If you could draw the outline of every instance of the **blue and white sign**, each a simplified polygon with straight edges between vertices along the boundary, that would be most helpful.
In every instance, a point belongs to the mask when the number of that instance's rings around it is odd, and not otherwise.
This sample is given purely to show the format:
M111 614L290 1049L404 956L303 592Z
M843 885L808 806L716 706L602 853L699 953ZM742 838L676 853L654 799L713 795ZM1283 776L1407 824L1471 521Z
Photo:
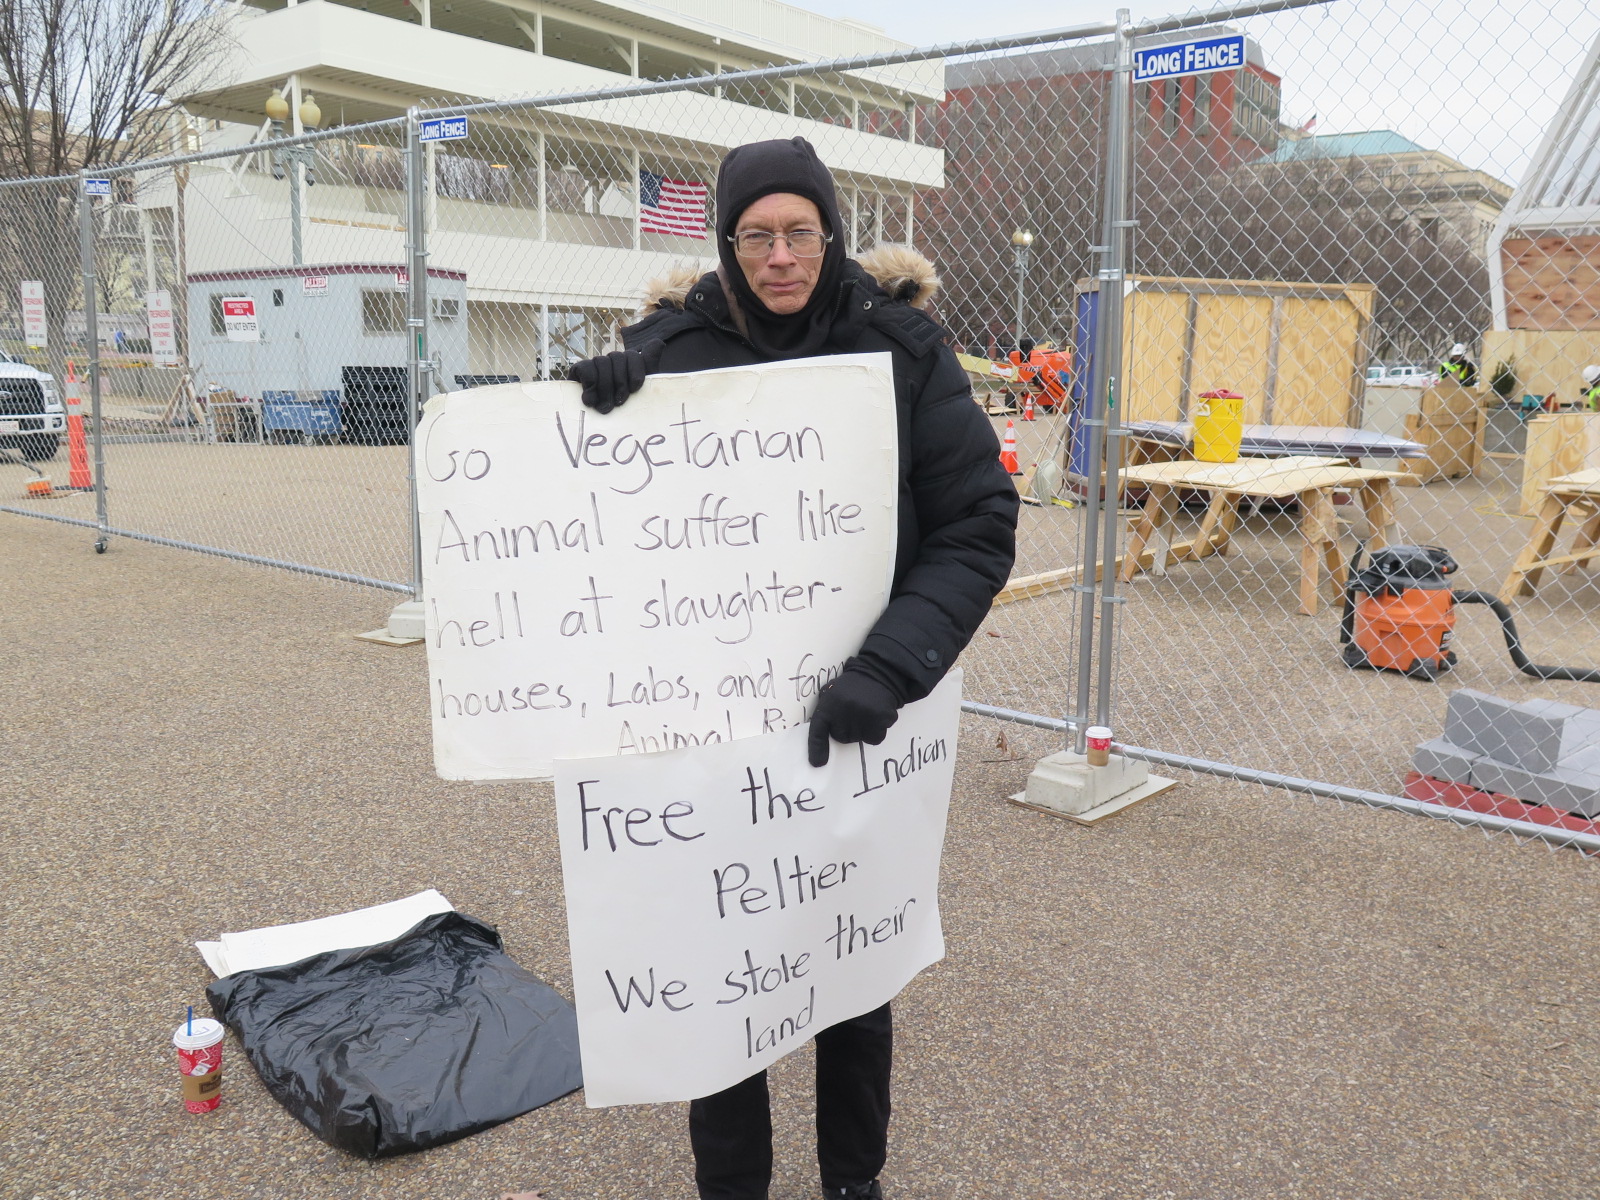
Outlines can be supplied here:
M468 135L468 118L463 116L423 120L419 126L419 141L425 143L439 141L465 139Z
M110 178L86 178L84 182L84 195L110 197L112 193L112 184Z
M1241 34L1224 36L1199 41L1169 44L1134 50L1134 78L1136 82L1239 69L1246 65L1245 36Z

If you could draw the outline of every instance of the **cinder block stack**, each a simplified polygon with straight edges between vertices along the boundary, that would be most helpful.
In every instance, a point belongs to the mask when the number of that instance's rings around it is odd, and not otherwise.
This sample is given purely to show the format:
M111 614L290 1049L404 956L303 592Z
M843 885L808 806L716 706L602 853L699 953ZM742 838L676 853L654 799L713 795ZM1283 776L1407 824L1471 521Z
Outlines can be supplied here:
M1459 689L1449 699L1443 736L1421 744L1413 757L1413 770L1421 776L1588 818L1600 816L1600 710L1539 700L1516 703L1470 689Z

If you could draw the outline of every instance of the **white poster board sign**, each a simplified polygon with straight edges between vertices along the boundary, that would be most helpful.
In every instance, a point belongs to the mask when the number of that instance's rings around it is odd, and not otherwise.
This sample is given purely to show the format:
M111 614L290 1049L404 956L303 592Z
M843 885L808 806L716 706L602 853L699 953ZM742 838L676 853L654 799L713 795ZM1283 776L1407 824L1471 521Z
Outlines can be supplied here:
M556 794L586 1101L590 1107L686 1100L720 1091L765 1068L833 1024L871 1010L892 999L919 971L944 956L937 883L959 719L960 675L953 671L928 699L906 706L881 746L835 746L825 768L809 767L803 727L754 739L659 754L556 763Z
M151 351L154 363L157 367L170 367L178 364L178 354L175 327L170 292L166 290L154 290L146 293L147 317Z
M260 342L260 331L255 300L250 297L221 298L222 315L227 340L238 342Z
M24 280L19 283L25 343L28 348L43 348L47 346L48 326L43 281Z
M808 719L818 690L859 647L887 603L895 550L897 436L890 357L882 353L652 377L626 405L604 416L584 407L573 382L505 384L430 399L416 437L430 698L437 772L449 779L550 778L554 759L652 752L791 729Z

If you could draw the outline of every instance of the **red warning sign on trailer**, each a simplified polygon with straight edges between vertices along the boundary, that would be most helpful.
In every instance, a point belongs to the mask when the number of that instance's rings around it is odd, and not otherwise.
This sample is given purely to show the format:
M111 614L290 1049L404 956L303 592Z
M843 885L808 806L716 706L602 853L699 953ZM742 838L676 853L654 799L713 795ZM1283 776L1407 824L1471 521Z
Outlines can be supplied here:
M228 340L244 342L259 342L260 333L255 300L251 297L221 298L222 317Z

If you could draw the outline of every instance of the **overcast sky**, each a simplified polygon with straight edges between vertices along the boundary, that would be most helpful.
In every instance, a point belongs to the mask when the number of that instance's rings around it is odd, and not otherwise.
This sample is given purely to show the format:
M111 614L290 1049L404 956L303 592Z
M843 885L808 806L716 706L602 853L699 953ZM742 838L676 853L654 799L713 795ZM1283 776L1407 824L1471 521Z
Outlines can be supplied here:
M1269 69L1283 76L1283 116L1296 125L1317 116L1317 134L1388 128L1515 184L1600 28L1600 4L1580 0L1335 0L1327 5L1288 14L1251 18L1239 24L1261 43ZM1081 0L873 0L851 4L836 0L791 0L816 11L870 21L900 40L928 44L1101 21L1113 18L1116 4ZM1135 19L1187 11L1185 6L1153 9L1130 4Z

